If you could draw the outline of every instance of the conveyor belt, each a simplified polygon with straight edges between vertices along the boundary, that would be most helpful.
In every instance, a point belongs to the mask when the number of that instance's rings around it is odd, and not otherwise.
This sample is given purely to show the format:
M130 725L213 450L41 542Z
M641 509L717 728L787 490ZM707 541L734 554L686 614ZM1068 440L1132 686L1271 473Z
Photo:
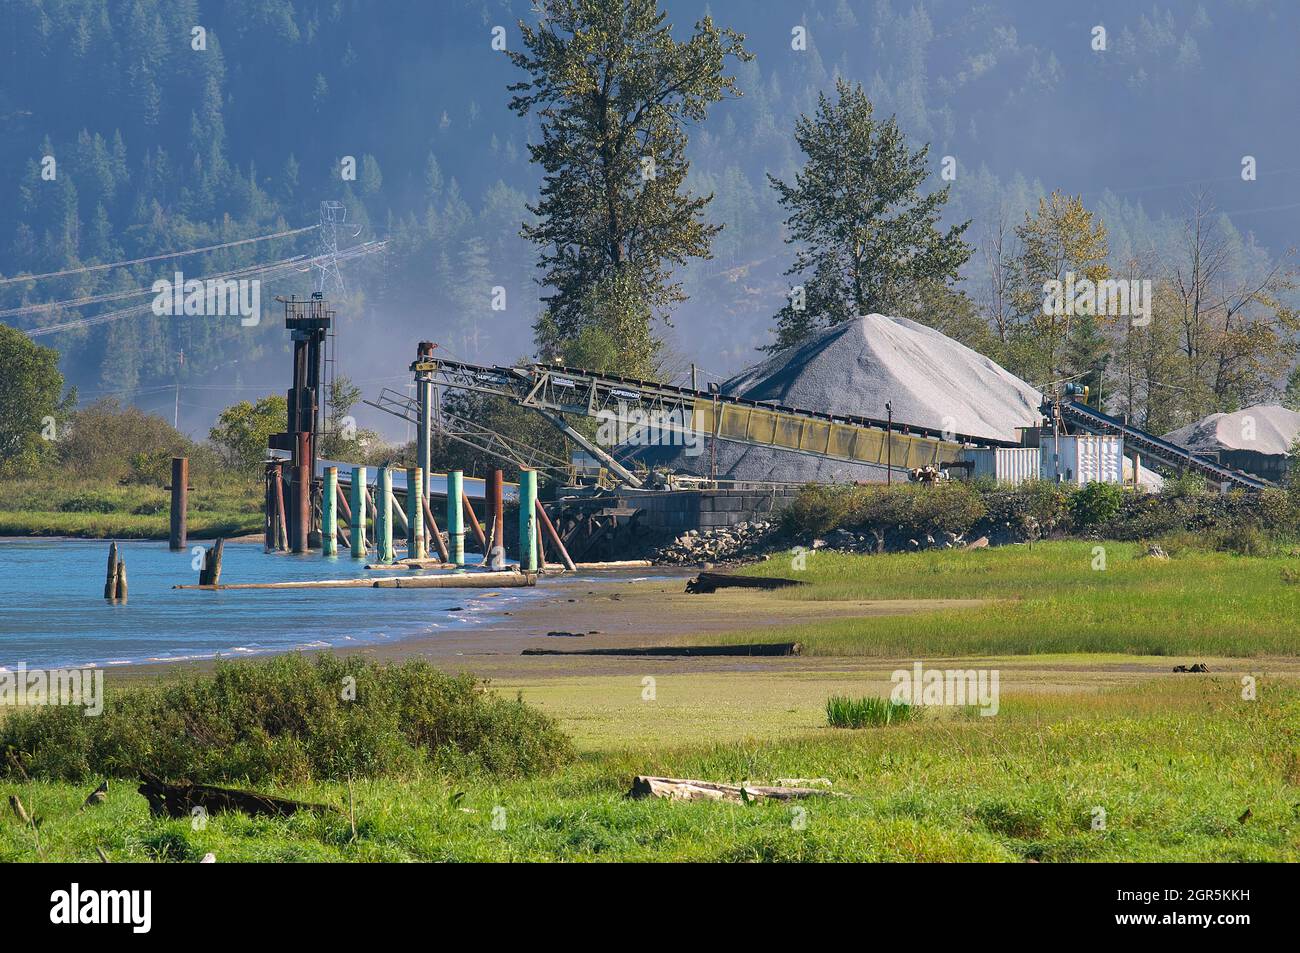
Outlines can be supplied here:
M1198 472L1217 483L1229 483L1251 489L1261 489L1274 486L1270 482L1241 471L1219 464L1182 447L1139 429L1089 406L1072 401L1060 403L1060 415L1068 425L1094 434L1123 436L1126 448L1133 449L1172 468ZM1051 415L1051 405L1044 405L1044 415Z
M973 434L949 433L908 423L848 415L834 415L654 382L556 365L534 364L517 367L475 365L446 359L413 362L411 369L442 386L503 396L547 415L572 413L593 417L615 414L622 420L635 409L656 420L662 429L712 436L724 440L853 462L902 469L935 466L956 460L964 446L1013 447L1015 442Z

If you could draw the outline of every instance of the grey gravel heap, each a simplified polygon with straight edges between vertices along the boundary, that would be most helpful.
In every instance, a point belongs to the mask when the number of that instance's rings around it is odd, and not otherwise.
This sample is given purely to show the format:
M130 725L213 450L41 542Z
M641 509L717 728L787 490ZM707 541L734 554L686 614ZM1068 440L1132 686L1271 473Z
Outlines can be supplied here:
M873 314L832 326L798 347L783 351L722 383L721 393L812 411L886 419L886 402L891 403L895 422L1011 441L1018 440L1017 428L1037 424L1041 394L988 358L933 329L910 320ZM720 441L717 446L718 478L736 480L808 482L884 481L884 468ZM664 463L675 470L704 475L710 470L711 450L695 456L672 454Z

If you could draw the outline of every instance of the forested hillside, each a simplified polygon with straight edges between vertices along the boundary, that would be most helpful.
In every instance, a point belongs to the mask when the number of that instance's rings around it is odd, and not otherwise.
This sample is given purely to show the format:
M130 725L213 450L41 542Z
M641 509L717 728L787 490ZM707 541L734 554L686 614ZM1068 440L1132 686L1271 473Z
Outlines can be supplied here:
M109 394L168 415L178 405L182 429L201 433L232 400L282 390L287 342L271 295L311 292L316 276L305 262L289 263L264 282L262 324L141 313L150 283L180 267L195 277L321 253L319 229L125 269L84 270L95 265L292 231L317 224L321 201L340 200L348 213L339 248L386 240L384 251L342 262L338 366L368 393L402 384L415 340L430 339L465 359L506 360L531 353L541 291L534 281L537 249L519 236L540 181L526 147L538 137L537 117L512 114L506 87L522 78L493 40L518 49L518 20L537 20L524 0L0 0L0 320L25 330L70 325L38 339L61 350L62 369L83 400ZM663 0L678 34L705 14L742 34L754 59L734 65L740 97L722 100L689 130L690 188L714 196L705 215L721 226L711 258L678 269L688 300L672 313L662 371L671 377L694 360L707 378L723 376L755 359L786 300L792 256L769 174L789 180L803 162L792 129L839 76L862 83L880 116L894 115L914 146L928 145L935 189L943 156L956 160L945 223L972 222L966 234L974 249L960 285L975 321L997 335L999 246L1054 189L1077 196L1106 231L1111 272L1161 278L1178 273L1194 194L1222 252L1223 292L1267 289L1227 316L1226 332L1178 364L1178 300L1166 300L1171 338L1133 342L1128 354L1102 329L1077 344L1080 374L1113 352L1106 384L1123 406L1160 428L1259 396L1285 380L1293 334L1284 266L1300 201L1300 128L1293 122L1300 9L1285 0L1153 4L930 0ZM1211 381L1213 361L1241 361L1263 345L1268 363ZM7 278L66 270L70 275L34 283ZM1096 24L1107 26L1107 50L1092 49ZM1263 344L1246 326L1257 320L1273 329ZM345 156L356 160L355 181L339 176ZM1254 180L1240 175L1247 154L1258 161ZM951 300L931 317L944 327ZM793 42L795 27L806 30L806 49Z

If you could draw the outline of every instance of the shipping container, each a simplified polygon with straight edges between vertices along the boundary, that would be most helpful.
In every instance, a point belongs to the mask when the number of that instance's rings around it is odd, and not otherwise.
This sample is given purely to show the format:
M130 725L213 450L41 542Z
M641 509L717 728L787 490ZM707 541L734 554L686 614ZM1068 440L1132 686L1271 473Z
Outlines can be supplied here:
M970 475L972 479L990 479L1003 484L1015 485L1039 478L1040 468L1039 449L1032 448L969 448L963 452L963 458L973 464Z
M1084 486L1088 482L1123 483L1123 439L1119 436L1104 436L1079 434L1066 436L1044 436L1040 447L1041 479Z

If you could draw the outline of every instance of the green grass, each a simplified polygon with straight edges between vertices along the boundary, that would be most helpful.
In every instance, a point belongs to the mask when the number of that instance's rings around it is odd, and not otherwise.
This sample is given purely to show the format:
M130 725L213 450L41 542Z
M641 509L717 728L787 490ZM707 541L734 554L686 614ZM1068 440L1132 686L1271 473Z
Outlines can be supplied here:
M276 792L344 807L340 816L253 820L235 815L216 815L199 831L187 821L153 819L131 783L113 782L106 805L78 810L92 784L1 783L0 797L16 792L38 817L45 859L93 861L97 845L114 861L195 861L211 850L220 861L333 861L615 860L778 861L877 860L926 861L1300 860L1300 698L1294 690L1265 683L1258 702L1243 702L1235 681L1167 676L1151 683L1072 698L1023 698L993 718L921 719L879 731L849 732L821 729L771 743L743 741L673 747L587 750L578 763L537 778L500 782L481 776L418 776L354 782L355 836L347 813L348 785L339 782L287 785ZM760 784L784 778L826 778L851 798L802 802L802 817L788 805L628 801L623 796L638 772ZM32 832L6 811L0 822L0 861L38 860ZM1094 809L1105 810L1105 829L1092 830Z
M168 537L170 492L159 487L78 482L71 480L0 480L0 536L76 536L92 538L156 539ZM217 486L196 486L189 499L188 528L191 536L202 538L230 537L262 531L262 499L260 486L246 481L234 480Z
M1059 653L1119 653L1145 655L1220 656L1300 655L1300 587L1286 582L1283 570L1295 570L1300 560L1283 557L1244 557L1221 553L1189 552L1166 561L1140 558L1146 547L1134 544L1069 541L961 552L947 551L871 556L817 552L808 556L806 571L793 571L788 560L776 558L745 571L755 574L805 579L808 585L780 591L779 599L817 601L958 598L989 600L981 606L743 630L713 637L727 643L800 641L809 655L898 657ZM1093 569L1097 547L1105 549L1105 570Z
M912 705L876 697L853 698L836 694L826 702L827 724L832 727L853 729L888 725L913 720L920 713Z

